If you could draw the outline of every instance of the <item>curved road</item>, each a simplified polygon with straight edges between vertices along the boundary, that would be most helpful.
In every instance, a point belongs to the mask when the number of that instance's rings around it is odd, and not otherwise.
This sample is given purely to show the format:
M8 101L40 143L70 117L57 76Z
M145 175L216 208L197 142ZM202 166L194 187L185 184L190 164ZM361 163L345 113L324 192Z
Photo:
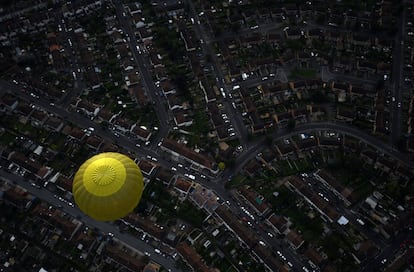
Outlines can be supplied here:
M321 122L319 123L308 123L299 125L293 130L282 129L278 130L272 134L274 140L278 140L302 133L318 130L330 130L354 137L373 147L381 152L397 159L407 167L414 168L414 156L410 154L403 154L393 147L377 138L355 128L343 123ZM236 160L234 168L225 170L221 175L221 179L215 180L218 181L228 178L242 169L245 163L255 157L260 151L264 149L266 145L263 138L252 145L239 156Z

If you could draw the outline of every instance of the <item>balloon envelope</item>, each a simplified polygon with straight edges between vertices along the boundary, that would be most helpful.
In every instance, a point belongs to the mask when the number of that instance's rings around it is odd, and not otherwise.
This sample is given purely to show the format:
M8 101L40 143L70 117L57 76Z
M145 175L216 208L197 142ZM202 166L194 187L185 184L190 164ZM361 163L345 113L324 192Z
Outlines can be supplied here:
M72 192L76 203L83 212L93 218L100 221L112 221L124 217L136 207L141 198L144 185L142 173L139 168L132 159L122 154L111 152L106 153L102 153L92 157L83 163L75 175L73 182Z

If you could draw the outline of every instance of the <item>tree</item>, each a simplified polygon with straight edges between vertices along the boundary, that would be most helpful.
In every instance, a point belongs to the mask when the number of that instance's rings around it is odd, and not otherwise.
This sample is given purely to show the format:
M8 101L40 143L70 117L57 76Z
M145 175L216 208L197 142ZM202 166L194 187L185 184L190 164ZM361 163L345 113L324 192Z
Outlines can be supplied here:
M271 146L273 142L273 137L270 135L266 135L265 137L265 141L266 145Z
M222 172L224 170L226 166L224 162L220 162L218 165L218 167Z
M290 119L288 122L287 127L289 130L293 130L295 128L296 124L296 120L294 119Z
M235 23L231 25L231 28L234 33L238 33L241 27L242 26L238 23Z
M318 90L314 91L311 95L311 99L314 103L318 104L328 102L328 100L327 98L321 90Z

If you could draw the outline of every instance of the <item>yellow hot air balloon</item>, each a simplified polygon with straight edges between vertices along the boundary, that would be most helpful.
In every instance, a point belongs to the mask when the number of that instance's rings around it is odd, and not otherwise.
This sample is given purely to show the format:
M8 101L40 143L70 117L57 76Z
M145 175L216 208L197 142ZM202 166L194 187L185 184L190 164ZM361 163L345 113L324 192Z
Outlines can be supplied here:
M92 157L83 163L75 175L73 182L72 192L76 203L83 212L96 220L103 221L112 221L124 217L134 209L140 201L144 187L142 174L138 166L128 157L119 153L109 152L99 154Z

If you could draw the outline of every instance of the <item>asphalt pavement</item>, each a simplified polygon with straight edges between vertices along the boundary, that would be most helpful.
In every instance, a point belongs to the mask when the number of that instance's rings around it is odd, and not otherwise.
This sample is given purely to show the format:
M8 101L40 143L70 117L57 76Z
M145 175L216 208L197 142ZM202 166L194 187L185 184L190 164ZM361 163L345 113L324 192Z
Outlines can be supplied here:
M232 106L232 102L235 102L228 96L232 91L232 86L228 86L225 82L225 77L221 68L220 62L217 57L216 53L210 44L209 37L204 30L202 24L194 24L194 29L198 39L204 41L201 46L206 55L210 55L212 60L212 66L213 66L215 75L218 80L215 84L220 88L222 88L226 95L226 98L223 99L223 102L226 106L227 112L229 116L229 119L232 123L236 131L236 135L239 139L240 143L245 147L248 143L248 137L247 130L245 126L241 115ZM200 20L199 16L195 10L194 5L192 1L186 0L189 7L189 13L196 23Z
M232 99L223 99L244 150L237 156L234 166L226 169L218 175L202 179L202 173L177 166L181 161L173 161L158 151L157 143L163 138L167 136L171 128L169 122L170 114L163 106L165 102L161 96L157 95L160 90L155 85L149 67L151 66L145 53L138 50L136 46L144 46L136 40L129 18L122 15L125 11L121 1L115 1L116 14L120 19L121 26L131 39L128 43L143 80L143 86L152 102L157 105L156 110L157 117L160 123L159 130L149 147L136 147L136 140L125 136L115 137L111 131L104 129L89 119L75 112L68 111L67 107L70 99L65 100L67 104L53 105L43 98L35 98L20 91L20 86L4 81L0 81L0 92L12 91L21 98L36 104L68 121L76 124L82 128L93 127L95 133L107 141L114 142L126 150L130 150L137 154L139 158L151 157L156 159L157 163L166 168L175 168L178 174L183 175L189 171L196 176L196 180L219 195L222 201L228 201L232 210L241 213L240 209L224 186L228 179L240 172L244 165L267 147L264 138L260 138L252 142L248 141L247 132L240 114L231 105ZM320 130L333 130L354 137L373 147L381 152L397 159L409 167L414 167L413 155L402 153L395 149L394 144L399 139L401 130L401 110L395 102L392 109L392 140L390 144L384 142L355 128L342 123L325 122L301 124L292 130L282 129L276 130L272 135L274 140L282 139L296 134ZM63 210L75 217L81 218L84 223L90 226L95 227L106 233L111 232L119 239L129 245L142 251L154 252L152 247L139 239L128 234L122 233L112 224L96 221L86 216L75 207L63 205ZM212 56L214 72L218 80L217 85L227 93L231 93L233 86L226 84L219 60L210 44L211 39L200 24L195 24L194 28L199 39L206 40L201 45L205 53ZM306 266L295 252L287 248L283 241L269 236L267 231L259 230L260 238L271 246L281 251L295 267ZM60 201L52 196L50 192L33 187L21 177L1 171L2 176L15 182L40 198L54 205L59 205ZM406 238L408 234L404 232L390 245L385 247L372 263L368 263L366 269L375 267L379 260L392 254L401 241ZM401 101L401 95L402 65L393 65L393 91L397 101ZM394 54L395 60L403 60L403 39L404 29L402 32L397 34L396 44ZM151 258L166 267L177 271L172 261L157 254L152 254ZM75 62L76 74L80 76L76 81L75 91L70 93L66 98L72 98L79 94L84 86ZM200 19L194 8L192 1L187 1L190 8L190 13L196 22ZM355 223L357 216L346 209L340 210ZM256 78L240 84L250 85L259 83L262 79ZM274 28L271 25L259 28L259 31L266 31ZM398 22L405 26L405 11ZM378 239L369 232L360 230L372 239ZM331 72L329 77L336 77Z
M391 78L392 84L391 89L393 93L394 98L391 104L391 112L390 110L391 118L390 117L391 124L391 135L390 140L391 144L396 146L401 138L402 132L402 118L401 110L402 96L403 76L404 54L404 41L406 18L406 9L403 7L401 16L398 16L397 19L398 30L395 37L394 41L393 50L393 61ZM405 5L405 1L402 1L402 5Z
M56 207L62 206L61 210L73 217L78 219L86 225L93 228L96 228L104 234L113 233L115 238L136 249L144 255L144 252L150 252L151 256L150 258L164 267L173 271L181 271L180 269L176 268L173 260L171 259L155 253L154 248L138 238L127 233L121 233L117 227L111 223L105 222L97 221L87 216L81 211L76 206L72 207L61 201L53 196L52 193L43 188L38 188L31 186L29 181L22 177L11 173L6 172L2 169L0 169L1 178L25 188L28 192L42 200Z

